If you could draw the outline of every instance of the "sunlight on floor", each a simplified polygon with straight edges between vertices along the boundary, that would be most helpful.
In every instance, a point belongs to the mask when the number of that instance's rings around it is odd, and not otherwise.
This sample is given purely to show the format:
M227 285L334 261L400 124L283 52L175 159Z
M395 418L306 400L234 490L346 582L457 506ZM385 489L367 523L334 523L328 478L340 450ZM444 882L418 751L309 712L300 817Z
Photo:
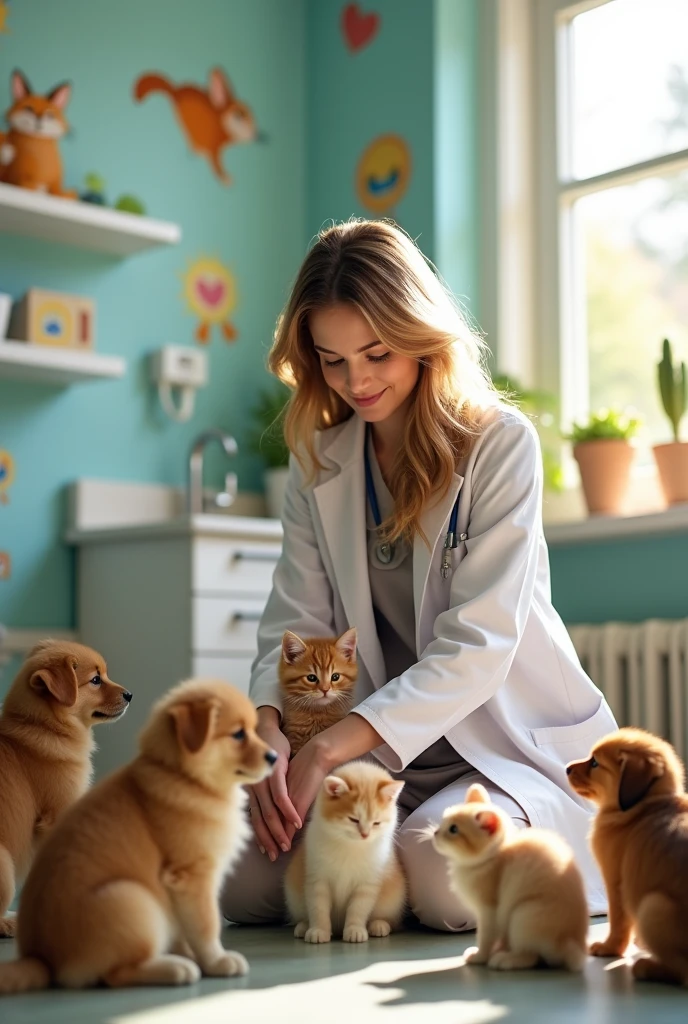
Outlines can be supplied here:
M196 1000L188 1000L181 1004L113 1018L113 1024L188 1024L189 1020L203 1020L204 1024L226 1024L227 1020L259 1022L277 1021L281 1024L303 1024L305 1007L319 1006L322 1018L331 1024L369 1021L379 1008L394 1007L394 1024L418 1022L420 1012L431 1013L433 1024L485 1024L502 1019L508 1012L508 1007L494 1004L487 998L434 1000L430 992L422 992L431 987L434 974L454 970L463 963L462 958L449 957L441 959L380 962L355 972L322 979L258 990L237 991L234 982L232 991ZM405 983L412 978L414 993L412 998ZM457 978L457 993L461 985Z

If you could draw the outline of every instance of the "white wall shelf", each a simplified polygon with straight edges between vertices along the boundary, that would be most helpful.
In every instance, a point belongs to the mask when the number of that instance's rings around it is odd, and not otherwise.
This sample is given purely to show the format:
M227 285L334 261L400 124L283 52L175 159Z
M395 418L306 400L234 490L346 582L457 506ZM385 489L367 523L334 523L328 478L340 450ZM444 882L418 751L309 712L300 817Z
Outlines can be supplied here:
M115 379L123 376L126 369L126 361L119 357L100 355L95 353L62 348L54 348L22 342L0 341L0 379L9 379L62 386L69 384L101 379Z
M33 237L123 257L154 247L177 244L181 238L181 230L178 225L79 201L65 199L5 184L0 183L0 232Z

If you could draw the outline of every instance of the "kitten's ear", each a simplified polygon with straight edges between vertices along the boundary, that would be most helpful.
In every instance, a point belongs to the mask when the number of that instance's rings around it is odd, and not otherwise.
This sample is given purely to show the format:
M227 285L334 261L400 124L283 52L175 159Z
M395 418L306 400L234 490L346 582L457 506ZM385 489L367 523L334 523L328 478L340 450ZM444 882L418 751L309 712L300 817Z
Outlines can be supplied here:
M404 786L404 781L391 781L383 783L379 786L378 793L380 798L391 803L396 801Z
M353 627L340 636L336 641L335 648L345 659L351 663L356 663L357 629Z
M287 630L283 635L282 646L282 657L287 664L293 664L306 652L306 645L300 637L291 631Z
M337 798L349 792L349 787L345 781L339 777L331 775L326 777L323 783L324 790L330 797Z
M493 811L483 811L476 814L476 819L481 828L490 835L494 835L499 827L499 817L497 813Z
M471 785L467 793L465 803L482 803L487 804L491 803L490 797L487 791L483 785L477 783Z

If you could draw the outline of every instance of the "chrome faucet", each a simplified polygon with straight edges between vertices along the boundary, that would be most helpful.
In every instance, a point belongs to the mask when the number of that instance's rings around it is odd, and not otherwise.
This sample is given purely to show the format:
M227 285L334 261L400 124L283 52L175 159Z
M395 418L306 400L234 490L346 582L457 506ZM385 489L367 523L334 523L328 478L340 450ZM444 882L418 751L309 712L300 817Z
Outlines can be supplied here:
M193 443L190 451L188 473L188 511L192 514L200 514L204 512L203 491L203 462L206 445L212 440L216 440L221 444L226 455L231 458L238 454L238 447L234 438L215 428L210 428L199 435ZM214 505L219 508L227 508L232 504L236 497L238 486L236 473L227 473L225 479L225 489L214 497Z

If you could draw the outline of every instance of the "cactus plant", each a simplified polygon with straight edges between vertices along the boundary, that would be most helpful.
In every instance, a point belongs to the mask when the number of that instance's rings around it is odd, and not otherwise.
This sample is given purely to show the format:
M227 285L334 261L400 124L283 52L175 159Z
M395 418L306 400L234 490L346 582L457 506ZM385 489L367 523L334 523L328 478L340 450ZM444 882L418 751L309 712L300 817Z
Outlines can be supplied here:
M675 366L673 362L672 351L670 341L665 338L663 342L662 360L657 364L659 389L663 407L672 425L674 440L678 443L680 423L686 411L688 398L685 361Z

